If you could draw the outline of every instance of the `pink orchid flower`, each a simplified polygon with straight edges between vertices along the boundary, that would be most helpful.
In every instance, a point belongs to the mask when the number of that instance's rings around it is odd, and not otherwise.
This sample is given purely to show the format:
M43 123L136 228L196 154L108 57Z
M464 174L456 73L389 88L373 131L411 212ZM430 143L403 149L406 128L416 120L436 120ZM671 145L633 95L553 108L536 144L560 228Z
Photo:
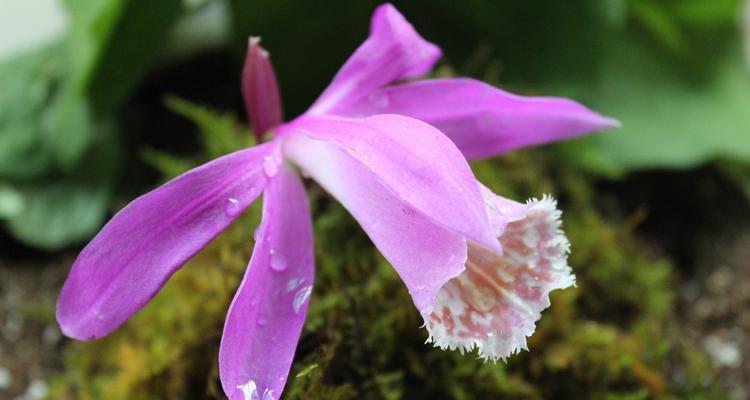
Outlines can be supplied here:
M114 216L79 255L63 287L57 305L57 318L66 336L83 340L97 339L116 329L150 300L175 271L236 219L263 192L263 214L250 263L228 312L219 354L222 387L230 399L259 400L278 399L285 385L312 292L314 260L311 218L303 185L289 162L296 164L345 206L402 278L426 324L430 341L444 349L476 350L483 359L502 359L525 347L542 310L549 306L548 292L575 283L566 261L569 244L560 228L560 213L551 197L520 203L499 197L475 180L466 158L486 157L516 148L568 138L619 125L570 100L554 98L524 98L470 79L433 79L388 85L421 75L429 71L442 54L439 48L423 39L394 7L385 3L374 12L369 37L348 60L309 111L288 123L283 123L277 84L267 52L252 38L243 75L243 94L255 133L273 137L268 142L218 158L192 170L138 198Z

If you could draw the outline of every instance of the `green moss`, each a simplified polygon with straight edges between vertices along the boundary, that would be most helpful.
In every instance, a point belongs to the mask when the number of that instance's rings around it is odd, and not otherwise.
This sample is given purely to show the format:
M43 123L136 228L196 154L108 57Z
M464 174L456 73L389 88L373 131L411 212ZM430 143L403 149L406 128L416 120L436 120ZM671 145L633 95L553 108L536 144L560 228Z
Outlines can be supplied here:
M545 311L534 336L529 341L530 351L511 357L507 363L484 363L473 354L444 351L425 344L426 332L406 288L351 217L316 186L310 185L316 243L316 282L308 316L285 393L287 399L512 399L582 398L599 399L720 399L724 395L708 383L714 378L704 355L681 339L674 315L674 266L667 260L654 257L632 231L636 220L605 217L589 177L554 163L543 151L523 151L474 165L477 177L499 193L517 199L551 193L560 199L564 215L564 228L573 246L570 261L578 280L577 287L553 292L552 307ZM152 303L111 336L97 342L68 344L65 372L56 381L51 395L57 399L179 399L222 398L217 369L218 346L225 313L251 251L250 226L258 221L260 207L256 204L250 212L174 276Z

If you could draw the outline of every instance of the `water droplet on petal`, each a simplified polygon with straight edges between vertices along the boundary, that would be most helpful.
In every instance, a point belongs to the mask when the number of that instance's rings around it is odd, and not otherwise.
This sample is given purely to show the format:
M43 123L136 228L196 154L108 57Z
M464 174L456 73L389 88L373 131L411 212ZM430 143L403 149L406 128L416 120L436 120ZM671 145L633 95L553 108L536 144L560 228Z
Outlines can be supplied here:
M235 386L242 391L244 400L259 400L259 396L257 390L257 386L255 382L251 378L246 384Z
M238 215L238 214L242 212L242 207L239 201L235 198L230 197L225 205L224 210L225 214L229 217L234 217Z
M266 325L268 321L267 320L264 316L260 316L257 321L256 321L259 326L264 326Z
M292 305L295 313L299 313L300 310L304 304L306 304L309 299L312 292L312 286L304 286L297 291L294 297Z
M289 293L295 289L301 284L303 283L304 279L302 278L298 278L296 279L292 279L287 282L286 289L286 293Z
M263 167L265 174L269 177L273 177L278 171L279 166L275 158L271 156L265 156L263 162Z
M272 249L270 253L270 267L274 270L279 271L284 271L287 267L287 263L285 259L282 254L276 252Z

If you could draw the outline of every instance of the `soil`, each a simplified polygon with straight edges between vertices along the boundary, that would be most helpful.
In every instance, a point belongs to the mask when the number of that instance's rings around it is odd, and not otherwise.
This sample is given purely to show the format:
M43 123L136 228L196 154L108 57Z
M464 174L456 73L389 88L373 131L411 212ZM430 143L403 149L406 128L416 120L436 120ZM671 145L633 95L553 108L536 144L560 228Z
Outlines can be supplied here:
M57 295L68 269L74 258L74 252L51 255L34 253L6 237L2 237L0 259L0 399L32 400L45 398L50 378L62 370L62 353L63 337L54 319L54 306Z
M680 330L686 340L702 348L709 356L721 385L736 400L750 399L750 291L750 204L748 197L716 170L707 167L698 170L679 173L669 172L657 172L636 174L603 190L610 196L615 197L619 207L629 213L639 209L647 213L637 233L658 252L676 261L677 307Z

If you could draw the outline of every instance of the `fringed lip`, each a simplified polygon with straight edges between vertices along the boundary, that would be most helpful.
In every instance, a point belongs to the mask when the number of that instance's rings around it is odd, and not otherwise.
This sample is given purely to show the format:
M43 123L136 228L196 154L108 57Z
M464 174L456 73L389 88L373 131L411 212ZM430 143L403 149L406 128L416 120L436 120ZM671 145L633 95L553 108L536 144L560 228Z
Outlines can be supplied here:
M495 197L487 209L497 222L504 217L507 222L504 226L497 224L498 240L503 248L503 254L499 255L476 245L469 244L465 271L445 284L439 291L432 308L423 314L429 335L428 341L441 348L469 352L476 348L480 358L495 361L506 358L527 347L526 338L533 334L536 322L541 316L541 312L550 305L549 294L552 290L564 288L574 285L575 279L567 262L570 245L561 228L561 212L557 209L555 200L547 195L540 200L532 199L526 205Z

